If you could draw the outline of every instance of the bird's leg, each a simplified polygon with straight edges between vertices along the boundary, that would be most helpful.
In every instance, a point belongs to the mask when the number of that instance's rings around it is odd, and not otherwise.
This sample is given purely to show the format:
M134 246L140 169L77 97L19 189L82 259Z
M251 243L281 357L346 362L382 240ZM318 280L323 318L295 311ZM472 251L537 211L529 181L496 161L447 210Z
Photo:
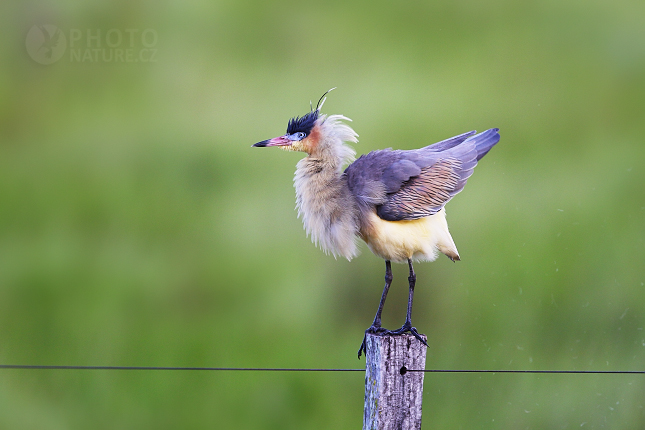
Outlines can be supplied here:
M416 276L413 267L411 259L408 259L410 274L408 279L409 281L409 295L407 311L406 320L403 326L399 329L389 332L392 334L402 334L408 332L412 334L427 347L427 342L420 336L415 327L412 326L411 321L411 315L413 300L414 291L416 280Z
M380 301L378 309L371 327L367 330L371 332L370 329L375 329L379 331L383 330L381 327L381 318L382 312L387 295L393 278L391 268L391 262L388 260L386 260L386 265L385 284Z
M411 327L411 316L414 290L416 282L416 275L414 271L411 259L408 259L409 269L409 275L408 279L409 283L409 294L407 312L406 317L406 321L404 327L406 326Z
M364 350L367 354L366 345L366 334L369 333L375 334L377 333L386 332L386 330L381 327L381 316L384 305L392 280L391 262L388 260L386 260L386 265L385 284L381 299L373 322L371 326L365 331L365 335L362 343L359 349L358 354L358 358L360 359L361 354Z

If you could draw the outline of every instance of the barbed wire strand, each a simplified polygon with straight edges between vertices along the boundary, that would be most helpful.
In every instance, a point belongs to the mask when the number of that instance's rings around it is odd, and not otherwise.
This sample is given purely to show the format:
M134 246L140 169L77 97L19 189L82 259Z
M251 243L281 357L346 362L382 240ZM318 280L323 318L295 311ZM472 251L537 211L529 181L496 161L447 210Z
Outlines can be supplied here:
M111 366L57 365L20 365L0 364L0 369L33 370L113 370L154 371L252 371L275 372L364 372L366 369L340 368L262 368L240 367L172 367L150 366ZM409 369L402 367L400 373L404 374L408 372L439 373L513 373L536 374L645 374L645 371L629 370L515 370L459 369Z

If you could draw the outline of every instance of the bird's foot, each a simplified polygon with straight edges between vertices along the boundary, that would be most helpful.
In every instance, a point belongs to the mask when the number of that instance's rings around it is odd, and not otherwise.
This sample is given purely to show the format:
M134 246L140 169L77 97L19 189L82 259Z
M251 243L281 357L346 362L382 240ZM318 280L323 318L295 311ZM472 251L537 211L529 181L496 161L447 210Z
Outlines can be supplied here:
M396 335L400 335L408 332L415 336L419 341L427 347L428 347L428 345L426 341L420 335L415 327L412 327L410 322L406 322L402 327L396 330L392 331L387 331L387 334Z
M364 338L360 347L358 351L358 358L359 360L363 351L367 356L366 341L366 335L369 334L384 334L389 332L389 330L387 330L379 325L380 326L377 326L373 324L373 325L368 328L365 332Z

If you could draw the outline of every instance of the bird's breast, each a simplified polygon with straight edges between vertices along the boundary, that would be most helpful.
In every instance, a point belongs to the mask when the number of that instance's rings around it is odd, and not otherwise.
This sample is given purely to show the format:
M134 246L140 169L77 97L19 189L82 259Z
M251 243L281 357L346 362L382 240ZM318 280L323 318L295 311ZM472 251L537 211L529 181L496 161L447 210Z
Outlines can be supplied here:
M387 221L382 219L374 212L368 215L370 219L361 230L360 235L374 254L384 259L403 263L409 259L416 261L432 261L436 259L439 251L454 259L459 259L458 252L448 229L444 209L433 215L414 220Z
M335 168L331 168L315 159L307 157L299 162L294 179L294 184L296 191L296 204L299 216L302 220L307 234L311 236L313 242L326 252L352 259L358 252L355 238L358 231L358 225L355 204L344 178Z

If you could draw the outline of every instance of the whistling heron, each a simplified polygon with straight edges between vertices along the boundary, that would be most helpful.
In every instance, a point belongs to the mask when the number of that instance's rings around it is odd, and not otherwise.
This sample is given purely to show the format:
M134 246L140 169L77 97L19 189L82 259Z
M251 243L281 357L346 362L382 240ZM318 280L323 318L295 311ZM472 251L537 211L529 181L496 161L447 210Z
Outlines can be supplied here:
M478 134L474 130L416 150L379 150L363 155L355 161L355 151L347 143L357 143L358 134L342 120L351 121L342 115L326 115L319 113L329 91L320 98L315 110L289 121L286 134L256 143L255 147L277 146L284 150L305 152L306 156L297 163L294 181L298 214L313 242L326 252L350 260L358 254L357 238L362 239L374 254L384 259L386 264L385 285L375 318L366 333L398 335L409 332L427 346L410 321L416 278L412 261L434 261L439 251L454 261L461 259L448 229L444 206L454 196L462 190L478 162L500 139L497 127ZM392 280L391 261L409 264L409 294L406 320L401 328L392 331L381 328L381 314ZM365 338L358 352L359 357L366 347Z

